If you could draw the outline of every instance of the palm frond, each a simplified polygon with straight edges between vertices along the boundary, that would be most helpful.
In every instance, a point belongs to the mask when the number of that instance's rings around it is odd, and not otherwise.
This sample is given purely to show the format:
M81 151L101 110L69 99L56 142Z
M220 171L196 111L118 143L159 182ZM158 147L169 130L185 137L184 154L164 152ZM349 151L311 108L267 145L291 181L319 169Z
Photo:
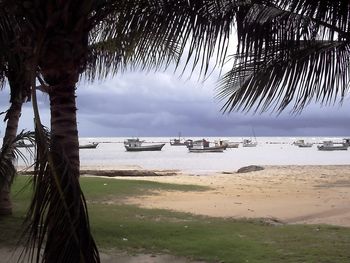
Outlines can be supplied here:
M89 37L94 44L113 40L120 41L119 45L121 54L114 57L114 61L120 59L126 61L131 61L133 65L149 68L163 64L167 66L171 60L176 59L177 66L184 57L186 67L191 63L193 68L199 66L203 75L208 72L210 60L215 60L217 64L222 62L227 50L229 35L237 6L234 1L172 1L166 0L160 1L142 0L134 1L127 0L120 1L117 8L112 9L108 12L103 10L106 19L95 25L97 34L93 34ZM113 64L112 67L105 67L102 69L111 72L116 72ZM97 70L102 70L100 66Z
M150 49L148 53L143 52L139 45L139 39L137 43L128 43L127 40L115 39L111 39L90 45L89 52L89 57L87 61L87 65L85 75L91 80L105 77L110 73L115 74L119 71L122 71L127 68L151 69L150 68L158 69L163 66L167 67L170 63L178 60L179 56L179 48L176 44L168 45L160 43L152 44L152 41L158 41L149 36L148 45L154 46L154 48Z
M299 112L313 100L322 104L328 104L337 101L341 103L349 88L349 49L350 45L349 26L345 21L350 13L350 4L343 1L261 1L264 3L255 4L239 9L237 19L238 46L233 69L224 76L218 87L218 99L228 98L222 109L226 111L240 110L247 111L252 109L263 112L271 109L280 112L293 103L292 112Z
M16 173L16 169L14 165L14 161L21 159L29 166L29 161L25 155L21 151L17 146L19 142L28 142L35 145L34 132L28 131L23 130L16 136L14 140L4 142L4 143L1 149L0 156L0 190L5 182L6 183L11 186ZM33 152L29 150L30 155L33 156Z
M224 105L223 110L228 112L236 110L248 111L252 109L262 112L270 110L280 112L286 108L289 104L293 104L291 112L299 112L307 105L313 101L323 104L330 104L343 99L349 90L350 43L317 41L312 48L309 44L291 53L289 58L282 56L278 57L277 55L267 62L265 60L258 62L254 59L249 62L245 61L238 65L224 76L219 84L217 97L222 100L228 99Z
M99 262L99 258L96 246L90 232L87 208L84 196L78 182L79 178L71 173L69 162L63 153L54 153L50 151L50 133L45 129L45 137L37 134L37 161L35 165L35 173L33 179L34 194L27 217L28 226L24 234L27 238L26 252L22 255L28 255L32 262L72 262ZM40 258L40 252L44 247L44 258ZM52 162L58 165L53 167Z

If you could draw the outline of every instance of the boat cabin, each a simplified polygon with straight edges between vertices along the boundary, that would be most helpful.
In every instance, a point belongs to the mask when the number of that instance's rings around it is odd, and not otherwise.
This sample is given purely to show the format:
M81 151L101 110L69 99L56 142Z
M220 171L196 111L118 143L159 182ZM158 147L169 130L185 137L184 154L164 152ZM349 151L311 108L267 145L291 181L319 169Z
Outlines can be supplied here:
M139 138L135 138L137 139L128 139L124 141L124 145L126 146L133 147L140 147L142 145L143 141L140 141Z
M208 147L209 147L209 141L208 141L204 139L200 140L193 141L192 148L198 149L202 149Z

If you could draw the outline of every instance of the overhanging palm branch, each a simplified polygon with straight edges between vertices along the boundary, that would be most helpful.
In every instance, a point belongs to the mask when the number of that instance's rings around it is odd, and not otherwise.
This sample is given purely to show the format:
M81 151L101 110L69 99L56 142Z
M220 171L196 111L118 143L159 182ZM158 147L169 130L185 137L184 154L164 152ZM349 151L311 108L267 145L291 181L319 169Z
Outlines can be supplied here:
M345 97L349 88L350 43L318 41L314 42L314 46L307 45L291 53L289 58L277 55L272 57L270 61L263 60L259 62L255 59L247 60L239 64L222 78L218 88L219 90L217 97L223 100L228 99L222 108L226 111L238 110L247 111L251 109L262 112L270 110L280 112L284 110L288 105L292 104L291 112L299 112L307 105L313 101L325 104L333 103Z
M93 24L94 31L99 34L92 34L89 40L93 43L112 43L119 53L104 53L102 59L98 61L100 66L95 69L114 73L116 70L116 66L120 66L120 60L125 62L121 65L134 65L146 68L165 66L174 61L178 64L183 58L187 67L191 63L192 69L198 64L203 74L207 73L210 61L214 59L217 63L221 63L226 53L232 24L230 22L234 18L237 7L234 1L155 1L139 0L137 1L120 1L117 7L112 8L102 14L104 17L101 23L94 24L94 15L91 20Z
M218 98L223 99L229 98L223 107L225 111L240 110L247 111L251 109L263 111L270 109L280 112L292 103L292 112L299 112L313 100L323 103L332 103L337 99L340 103L349 90L349 49L350 39L348 22L349 18L350 8L348 1L266 1L262 4L252 4L249 8L245 7L237 18L238 29L237 33L239 43L233 69L225 75L219 85Z
M12 141L8 141L2 146L0 154L0 187L1 189L4 183L11 185L13 181L16 171L13 161L21 159L29 166L29 162L26 157L16 145L20 142L27 142L31 144L35 144L35 139L34 132L28 131L21 131ZM29 153L33 156L33 152L28 148Z

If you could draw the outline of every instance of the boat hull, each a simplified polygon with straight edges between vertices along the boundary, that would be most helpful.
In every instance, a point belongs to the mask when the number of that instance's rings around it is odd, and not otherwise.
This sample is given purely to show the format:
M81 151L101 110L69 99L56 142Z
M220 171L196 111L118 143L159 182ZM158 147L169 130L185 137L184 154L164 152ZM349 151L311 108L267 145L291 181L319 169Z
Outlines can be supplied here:
M186 146L186 143L184 143L178 142L180 143L174 142L170 142L170 145L173 146Z
M227 148L238 148L239 147L239 143L229 143L227 146Z
M125 147L127 151L135 152L142 151L161 151L163 147L166 144L158 144L156 145L139 146L131 146L125 145Z
M95 144L80 145L79 144L79 149L93 149L97 148L98 144L99 143L93 143Z
M304 144L299 144L298 147L301 148L309 148L313 146L314 145L306 143Z
M218 147L211 147L195 148L189 148L189 152L197 153L214 152L223 152L226 148L226 146L222 146Z
M324 151L329 151L344 150L348 150L348 146L329 146L329 147L321 145L321 146L316 147L319 149L317 150Z
M243 144L243 147L255 147L258 145L255 143L251 143L247 144Z

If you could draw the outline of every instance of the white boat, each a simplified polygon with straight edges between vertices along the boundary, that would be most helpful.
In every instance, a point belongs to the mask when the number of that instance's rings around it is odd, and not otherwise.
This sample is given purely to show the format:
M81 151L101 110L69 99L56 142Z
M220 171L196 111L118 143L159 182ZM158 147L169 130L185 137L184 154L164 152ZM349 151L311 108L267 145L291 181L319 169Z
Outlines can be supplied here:
M163 146L165 145L165 143L159 144L153 144L141 145L145 142L140 140L139 139L139 138L135 139L128 139L124 141L124 147L125 147L127 151L158 151L162 150Z
M238 148L239 147L239 143L233 142L228 142L227 147L228 148Z
M313 146L313 144L311 143L305 143L305 142L301 144L298 144L298 147L303 148L309 148Z
M305 143L306 142L302 139L300 139L295 141L291 144L298 146Z
M304 139L300 139L298 140L293 142L293 145L297 146L301 148L305 148L312 147L313 144L311 143L304 142L306 141Z
M318 146L317 145L318 150L325 151L345 150L348 150L349 145L346 142L342 143L335 143L331 141L324 141L322 145Z
M255 141L253 142L252 140L248 139L244 139L243 142L243 147L255 147L257 146L257 142Z
M209 141L208 141L204 139L200 140L195 140L197 141L190 140L186 140L186 145L188 149L189 147L189 149L193 147L197 148L204 147L209 147Z
M93 142L92 143L84 144L79 145L79 149L92 149L97 148L97 147L99 143Z
M216 140L215 142L214 140L215 147L220 147L220 146L225 148L225 150L228 146L228 141L226 140Z
M226 148L227 147L223 145L213 146L209 146L209 142L204 139L203 140L195 141L191 147L188 147L189 151L190 152L195 153L214 152L223 152Z
M215 144L215 146L225 146L227 148L237 148L239 147L239 143L233 142L231 142L227 140L218 140L214 142Z

